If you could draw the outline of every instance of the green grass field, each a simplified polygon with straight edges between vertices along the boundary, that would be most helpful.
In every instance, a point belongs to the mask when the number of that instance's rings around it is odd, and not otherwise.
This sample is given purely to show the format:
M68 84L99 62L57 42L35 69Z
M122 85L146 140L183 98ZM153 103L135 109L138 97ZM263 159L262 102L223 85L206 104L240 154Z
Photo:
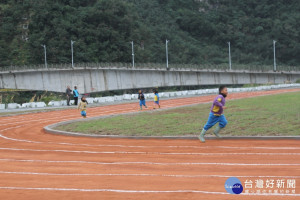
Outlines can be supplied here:
M112 117L84 122L78 122L58 127L56 128L61 130L91 134L110 135L143 136L186 136L199 134L207 119L210 111L211 103L207 104L202 104L195 106L184 107L166 110L139 113ZM266 96L237 100L231 100L226 103L227 108L224 113L228 121L227 127L220 134L228 136L291 136L300 135L300 93L287 93L285 94ZM213 129L211 129L206 133L211 134Z

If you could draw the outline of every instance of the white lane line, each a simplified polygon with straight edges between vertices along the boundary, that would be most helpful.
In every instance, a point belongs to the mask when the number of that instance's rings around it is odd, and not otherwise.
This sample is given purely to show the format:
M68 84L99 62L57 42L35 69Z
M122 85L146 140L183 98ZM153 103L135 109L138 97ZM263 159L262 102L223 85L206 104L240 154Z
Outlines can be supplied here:
M29 140L17 139L8 137L1 134L0 133L0 137L4 139L13 141L22 142L32 143L39 144L44 143L42 142L33 141ZM17 128L20 128L26 126L24 125L20 126L17 126L4 129L0 130L0 132L2 132L10 130Z
M230 155L263 155L273 156L282 155L295 156L299 156L300 154L300 153L176 153L178 152L173 153L155 152L137 152L117 151L89 151L69 150L58 150L60 149L51 150L43 149L45 150L39 149L28 149L8 148L1 148L0 146L0 150L11 151L21 151L40 152L55 152L72 153L76 153L95 154L134 154L161 155L190 155L211 156Z
M17 159L0 159L0 161L7 162L22 162L43 163L74 163L87 164L108 165L161 165L165 166L176 165L185 165L189 166L196 165L210 165L231 166L300 166L300 164L298 163L289 163L291 164L283 163L233 163L200 163L202 162L194 163L187 163L189 162L183 163L169 163L149 162L105 162L85 161L65 161L45 160L29 160L25 159L21 160Z
M46 120L44 119L27 119L22 121L18 121L14 120L14 122L7 123L3 124L5 123L0 124L0 126L13 125L22 124L27 123L25 124L36 123L41 123L55 121L62 119L62 121L68 121L74 119L80 119L80 116L77 114L69 114L71 115L61 117L61 115L60 115L53 117L47 118ZM115 110L111 110L95 112L91 113L90 117L105 116L120 114L134 112L138 112L137 109L131 109L127 110L121 109L113 109Z
M69 143L61 142L63 143L51 142L42 142L29 140L19 139L8 137L1 134L0 133L0 137L4 139L9 140L20 142L34 143L39 144L56 144L60 145L77 146L97 147L111 147L130 148L185 148L204 149L216 148L233 149L258 149L277 150L296 150L300 149L300 147L237 147L217 146L151 146L131 145L113 145L115 144L109 145L101 145L81 144ZM11 130L17 128L24 127L27 125L21 125L19 126L11 127L4 129L0 130L0 132ZM68 120L70 119L65 119Z
M227 194L229 193L219 192L213 192L203 191L187 190L183 190L165 191L154 191L148 190L150 191L140 190L128 190L110 189L87 189L69 188L38 188L20 187L0 187L0 189L13 190L38 190L57 191L69 191L88 192L106 192L125 193L192 193L190 192L197 193L216 194L222 194L222 195Z
M139 110L134 106L129 106L131 107L127 107L124 109L123 107L115 109L113 109L102 107L100 108L105 108L100 111L96 110L99 108L90 108L88 109L94 111L90 113L90 117L103 116L111 115L134 112L135 113L139 113ZM52 117L53 118L49 118L46 120L42 119L38 119L39 116L35 116L35 118L24 118L24 120L18 120L16 123L16 119L12 118L12 119L14 122L0 124L0 126L11 125L19 124L22 123L27 122L25 123L40 122L55 121L59 119L66 119L66 117L71 117L75 119L80 119L79 115L77 114L70 114L66 116L62 117L59 117L62 115L58 114L53 114L55 115L48 115ZM164 108L174 108L179 107L186 104L179 104L181 105L175 104L171 104L167 106L164 106ZM200 103L193 103L195 102L193 101L187 101L188 105L198 104ZM188 103L190 102L193 102L192 104Z
M22 187L0 187L0 189L7 190L31 190L52 191L61 191L90 192L104 192L125 193L158 193L156 194L165 193L199 193L206 194L225 195L230 195L229 193L221 192L202 191L198 190L147 190L131 190L111 189L89 189L69 188L42 188ZM250 194L243 193L239 195L254 196L300 196L300 194L288 194L268 193L259 193L261 194L256 193Z
M153 146L129 145L113 145L115 144L107 145L100 145L84 144L66 143L60 143L48 142L51 144L58 144L72 146L80 146L99 147L111 147L130 148L184 148L203 149L212 149L216 148L235 149L259 149L276 150L280 149L281 150L300 150L300 146L299 148L297 147L234 147L216 146L192 146L194 145L188 146Z
M47 118L46 120L42 119L34 118L36 119L31 119L25 118L25 120L18 120L16 123L16 120L13 120L14 122L0 124L0 126L11 125L13 125L23 123L25 122L26 123L49 121L52 121L60 119L66 119L66 117L70 118L80 119L80 118L79 114L77 114L73 113L75 114L70 114L66 116L61 117L61 115L60 114L56 115L53 115L52 118ZM129 112L136 111L137 113L137 109L133 109L125 110L121 108L120 109L108 110L103 110L96 112L92 112L90 116L102 116L107 115L106 113L110 114L108 115L115 114L119 114L125 112ZM119 112L120 111L122 112Z
M55 152L72 153L77 153L94 154L150 154L147 152L134 152L116 151L97 151L84 151L66 150L49 150L31 149L26 149L8 148L0 148L0 150L18 151L23 151L40 152ZM159 152L156 153L159 154ZM300 156L300 153L299 154Z
M207 156L216 155L300 155L300 153L160 153L158 154L167 155L209 155Z
M220 148L231 149L269 149L284 150L293 150L300 149L300 147L236 147L220 146L216 146L216 148Z
M295 179L300 179L300 176L254 176L250 176L224 175L184 175L164 174L81 174L73 173L69 174L61 173L63 174L55 173L50 173L30 172L20 172L4 171L0 171L0 174L9 174L26 175L30 175L49 176L135 176L140 177L138 176L145 177L166 177L185 178L227 178L231 177L244 178L276 178Z
M69 143L63 142L59 143L55 142L42 142L30 140L12 138L12 137L5 136L1 134L0 133L0 137L4 139L9 140L20 142L34 143L39 144L56 144L60 145L77 146L97 147L110 147L129 148L184 148L203 149L212 149L216 148L233 149L256 149L275 150L299 150L300 148L300 147L236 147L216 146L167 146L155 146L127 145L113 145L115 144L108 145L104 145L98 144L100 145L84 144ZM12 127L1 130L0 131L1 132L17 128L23 127L26 125L22 125L20 126Z

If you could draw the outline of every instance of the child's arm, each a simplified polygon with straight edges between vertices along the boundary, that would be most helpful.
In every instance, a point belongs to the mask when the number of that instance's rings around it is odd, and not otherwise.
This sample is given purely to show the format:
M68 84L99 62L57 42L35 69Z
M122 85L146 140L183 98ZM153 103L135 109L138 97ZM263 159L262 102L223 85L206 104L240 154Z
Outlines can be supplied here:
M78 110L80 110L81 104L81 100L78 105Z
M214 106L223 107L223 104L221 103L222 99L220 98L216 98L213 103Z

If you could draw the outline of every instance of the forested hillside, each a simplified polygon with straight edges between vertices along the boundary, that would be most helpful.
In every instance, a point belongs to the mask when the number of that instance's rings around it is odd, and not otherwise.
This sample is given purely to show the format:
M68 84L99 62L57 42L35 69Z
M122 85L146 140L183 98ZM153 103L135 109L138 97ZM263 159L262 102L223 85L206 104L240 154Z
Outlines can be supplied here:
M277 41L276 46L277 62L282 65L293 65L300 66L300 28L299 24L300 18L300 2L296 0L190 0L1 0L0 5L0 66L40 64L44 62L44 52L41 44L47 45L47 53L48 63L71 63L70 40L76 41L74 45L74 56L75 62L131 62L131 46L130 41L134 41L136 62L143 63L165 63L165 39L170 40L169 47L169 63L219 64L228 62L228 47L227 42L231 41L232 55L232 62L244 64L264 64L271 65L273 61L273 39Z

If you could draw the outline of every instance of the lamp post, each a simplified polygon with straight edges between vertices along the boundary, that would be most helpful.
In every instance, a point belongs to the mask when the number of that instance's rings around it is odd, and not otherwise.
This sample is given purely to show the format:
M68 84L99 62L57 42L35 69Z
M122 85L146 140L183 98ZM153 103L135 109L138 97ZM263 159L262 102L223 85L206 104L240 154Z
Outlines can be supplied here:
M44 49L44 56L45 58L44 57L45 63L45 67L47 70L47 62L46 49L46 45L44 44L45 45L41 45Z
M134 61L134 42L132 41L130 42L132 46L132 68L136 67L135 66Z
M229 54L229 69L232 70L231 56L231 45L229 40L228 45L229 50L228 48Z
M72 60L72 68L74 68L74 63L73 50L73 44L76 42L71 40L71 46Z
M273 45L274 59L274 71L277 71L276 60L276 42L277 41L273 40Z
M170 41L166 39L166 66L168 70L168 43Z

